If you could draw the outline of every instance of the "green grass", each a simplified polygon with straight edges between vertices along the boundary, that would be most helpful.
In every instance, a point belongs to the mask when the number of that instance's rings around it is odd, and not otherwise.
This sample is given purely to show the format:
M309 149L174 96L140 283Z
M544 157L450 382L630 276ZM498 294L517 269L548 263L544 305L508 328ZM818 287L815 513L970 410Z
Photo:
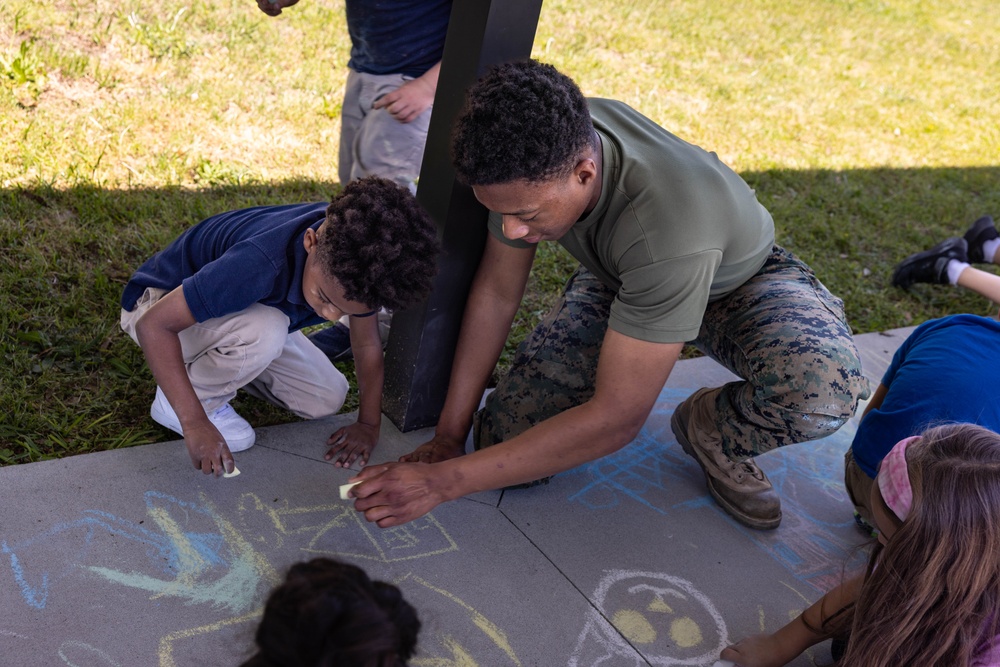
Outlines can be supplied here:
M0 375L0 465L172 438L147 418L153 383L138 348L117 329L118 297L132 269L189 225L214 213L244 205L325 199L337 191L336 160L340 102L349 45L340 1L308 0L270 20L248 0L7 1L0 6L0 338L5 363ZM775 217L779 242L803 257L844 301L856 332L869 332L910 325L953 312L993 313L996 309L980 298L944 287L919 286L907 294L889 287L890 268L903 256L957 233L982 213L1000 214L1000 17L992 2L799 0L788 1L600 0L587 4L545 0L533 53L574 77L587 94L622 99L683 138L716 152L751 184ZM574 263L556 246L542 248L510 341L519 340L548 307ZM236 407L259 426L288 420L288 414L242 397Z

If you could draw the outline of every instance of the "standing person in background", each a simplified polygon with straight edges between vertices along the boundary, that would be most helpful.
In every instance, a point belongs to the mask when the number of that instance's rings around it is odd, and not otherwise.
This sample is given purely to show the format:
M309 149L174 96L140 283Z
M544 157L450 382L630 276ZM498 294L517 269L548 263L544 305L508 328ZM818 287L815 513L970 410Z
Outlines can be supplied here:
M450 0L346 0L346 17L352 45L342 107L338 173L342 185L367 175L375 175L395 181L415 193L422 160L452 4ZM310 334L310 340L334 362L352 358L348 323L339 322ZM257 0L258 7L269 16L278 16L284 8L295 5L299 0ZM385 344L391 315L384 311L379 316L379 330Z
M343 102L338 174L342 184L369 175L376 175L393 180L414 192L420 169L451 9L451 0L346 0L346 17L352 45ZM283 9L296 4L299 0L257 0L258 7L268 16L278 16Z

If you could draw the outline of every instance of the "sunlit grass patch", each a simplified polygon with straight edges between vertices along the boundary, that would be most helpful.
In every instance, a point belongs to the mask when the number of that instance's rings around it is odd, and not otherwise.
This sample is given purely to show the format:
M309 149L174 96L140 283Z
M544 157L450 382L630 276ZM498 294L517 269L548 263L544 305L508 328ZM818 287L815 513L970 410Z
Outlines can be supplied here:
M0 382L0 465L176 437L148 420L153 383L138 348L117 329L120 291L134 268L191 224L221 211L250 205L324 200L335 194L340 107L349 49L342 1L303 1L272 20L248 0L53 0L43 3L9 0L0 5L0 335L5 363ZM987 0L859 0L731 2L680 0L544 1L533 54L573 76L587 95L621 98L681 137L714 152L743 175L775 217L779 242L808 261L828 288L845 299L850 322L859 333L905 326L953 312L991 313L996 307L958 290L920 284L907 293L889 287L891 268L901 257L962 231L980 214L1000 215L1000 12ZM558 246L542 246L501 367L519 341L551 304L576 264ZM287 413L241 397L235 406L259 426L290 419Z

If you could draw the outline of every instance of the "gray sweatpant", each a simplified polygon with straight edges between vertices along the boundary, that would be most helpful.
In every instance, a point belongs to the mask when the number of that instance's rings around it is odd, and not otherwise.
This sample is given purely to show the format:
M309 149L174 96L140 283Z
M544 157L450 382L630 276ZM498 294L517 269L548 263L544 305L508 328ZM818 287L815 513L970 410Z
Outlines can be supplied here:
M376 75L349 70L342 108L338 174L342 184L369 175L377 175L393 181L415 192L415 183L418 178L432 109L427 109L410 123L400 123L385 110L372 108L373 103L382 96L394 90L411 78L398 74Z

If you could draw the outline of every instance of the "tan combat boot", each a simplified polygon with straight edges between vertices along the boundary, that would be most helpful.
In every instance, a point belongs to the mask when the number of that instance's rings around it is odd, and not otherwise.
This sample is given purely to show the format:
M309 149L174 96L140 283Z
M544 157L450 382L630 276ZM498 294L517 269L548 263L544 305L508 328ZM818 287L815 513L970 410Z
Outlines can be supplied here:
M695 458L704 471L709 491L721 507L739 522L754 529L772 529L777 527L781 520L780 500L767 477L752 459L734 461L723 453L721 435L715 426L715 401L722 388L703 388L693 394L676 408L671 420L672 431L686 453Z

